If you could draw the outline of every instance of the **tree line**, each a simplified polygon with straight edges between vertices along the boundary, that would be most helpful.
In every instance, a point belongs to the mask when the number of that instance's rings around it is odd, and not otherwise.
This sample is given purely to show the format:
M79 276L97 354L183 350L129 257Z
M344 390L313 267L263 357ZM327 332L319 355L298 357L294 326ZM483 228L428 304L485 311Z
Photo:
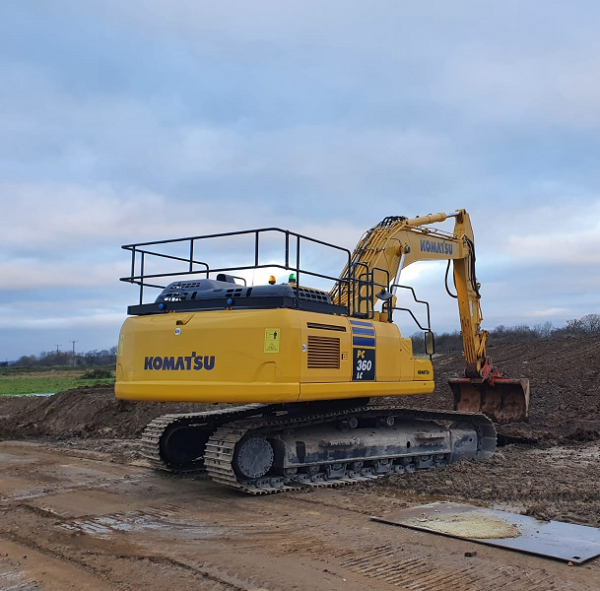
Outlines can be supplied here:
M488 345L534 342L544 340L556 340L571 337L581 338L590 337L600 337L600 314L588 314L579 319L569 320L564 327L554 327L552 323L548 321L531 327L525 324L510 326L500 325L489 331ZM459 331L435 333L435 349L437 353L448 353L461 352L463 348L462 337ZM412 335L413 347L414 352L418 354L425 354L424 337L423 332L418 332Z
M43 352L38 355L24 355L14 362L9 362L8 365L21 367L60 366L70 366L85 367L85 368L116 364L117 351L117 347L115 346L109 349L97 350L93 350L86 352L73 354L72 352L66 351L53 351ZM7 365L6 361L5 363L0 365Z

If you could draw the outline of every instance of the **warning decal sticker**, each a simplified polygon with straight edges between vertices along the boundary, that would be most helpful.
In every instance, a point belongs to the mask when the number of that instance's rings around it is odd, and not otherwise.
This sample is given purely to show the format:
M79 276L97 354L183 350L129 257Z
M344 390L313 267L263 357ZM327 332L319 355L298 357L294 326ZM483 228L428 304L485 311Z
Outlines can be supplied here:
M264 353L279 353L280 349L280 329L276 328L265 329L265 336Z

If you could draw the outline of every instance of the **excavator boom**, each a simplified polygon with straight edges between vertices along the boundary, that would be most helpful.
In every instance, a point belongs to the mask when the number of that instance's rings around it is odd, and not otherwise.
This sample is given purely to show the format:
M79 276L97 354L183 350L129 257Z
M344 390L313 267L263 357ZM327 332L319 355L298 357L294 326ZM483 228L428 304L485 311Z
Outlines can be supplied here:
M487 331L480 329L483 318L480 303L480 286L476 278L474 236L469 216L464 209L450 214L440 213L414 218L388 217L365 233L355 249L350 262L340 277L365 278L372 272L376 284L382 287L382 292L372 294L370 298L350 293L351 282L338 282L330 295L349 305L359 314L372 315L377 299L385 300L384 306L390 313L395 306L395 291L402 269L415 262L425 260L446 260L453 262L453 275L461 327L465 364L464 376L450 379L449 384L453 393L455 409L468 412L483 412L498 422L522 421L528 418L530 392L528 380L502 377L486 353ZM454 218L455 222L452 235L432 225Z

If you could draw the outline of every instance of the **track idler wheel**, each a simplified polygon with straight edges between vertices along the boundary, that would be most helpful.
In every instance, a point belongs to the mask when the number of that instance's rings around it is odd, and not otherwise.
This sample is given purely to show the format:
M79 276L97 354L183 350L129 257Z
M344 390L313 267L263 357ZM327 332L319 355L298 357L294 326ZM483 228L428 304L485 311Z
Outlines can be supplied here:
M271 443L264 437L260 435L250 435L238 443L234 456L233 465L235 470L240 476L250 479L255 479L260 478L266 475L272 467L274 459L274 452Z

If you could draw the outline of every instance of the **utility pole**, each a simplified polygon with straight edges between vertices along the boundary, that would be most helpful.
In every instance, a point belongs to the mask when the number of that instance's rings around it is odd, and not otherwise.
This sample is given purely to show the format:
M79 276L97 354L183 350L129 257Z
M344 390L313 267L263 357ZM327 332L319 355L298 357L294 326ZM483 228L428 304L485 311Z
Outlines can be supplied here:
M77 341L79 340L71 340L69 341L73 344L72 355L72 365L75 366L75 343L79 342Z
M60 344L57 344L55 345L57 349L56 352L58 355L59 351L59 347L63 345Z

